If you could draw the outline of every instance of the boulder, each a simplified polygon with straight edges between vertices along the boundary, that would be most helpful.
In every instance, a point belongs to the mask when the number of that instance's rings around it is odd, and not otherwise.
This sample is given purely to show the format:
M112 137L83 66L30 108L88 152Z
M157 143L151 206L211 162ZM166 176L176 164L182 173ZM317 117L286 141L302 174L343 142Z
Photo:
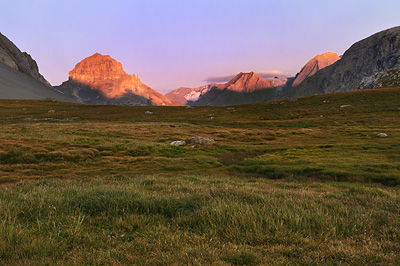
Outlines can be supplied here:
M182 146L186 145L186 142L184 141L174 141L169 144L172 146Z
M207 137L205 138L197 136L195 137L193 137L185 141L186 145L200 145L209 146L214 144L216 142L212 139Z

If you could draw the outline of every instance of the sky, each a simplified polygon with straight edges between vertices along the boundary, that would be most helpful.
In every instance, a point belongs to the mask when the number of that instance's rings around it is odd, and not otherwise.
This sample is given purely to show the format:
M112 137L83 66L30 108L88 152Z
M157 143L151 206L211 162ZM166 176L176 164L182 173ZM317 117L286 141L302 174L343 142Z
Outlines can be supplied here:
M400 25L400 0L338 0L332 1L310 0L137 0L0 0L0 32L7 37L23 51L28 52L37 61L41 73L55 87L68 79L68 73L80 61L96 52L110 56L120 62L128 74L136 74L146 84L163 94L180 87L196 87L213 82L222 82L240 72L256 71L266 78L276 76L281 77L294 76L306 62L315 56L330 51L342 54L354 43L380 31Z

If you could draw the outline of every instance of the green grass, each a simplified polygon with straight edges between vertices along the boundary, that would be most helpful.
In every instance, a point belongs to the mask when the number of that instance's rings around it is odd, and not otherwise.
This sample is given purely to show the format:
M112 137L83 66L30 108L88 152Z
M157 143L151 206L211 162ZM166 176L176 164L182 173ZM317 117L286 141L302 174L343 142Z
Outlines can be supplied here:
M317 96L295 100L252 105L235 106L233 111L225 107L146 107L90 106L46 101L0 100L0 265L299 265L395 265L399 260L399 242L400 128L400 88L381 89ZM214 138L216 145L173 147L168 144L176 140L184 140L196 136ZM388 134L387 138L376 137L381 132Z
M180 265L192 264L209 265L253 265L266 264L277 265L300 264L376 264L385 265L394 264L399 260L400 237L399 190L380 186L329 182L325 183L273 181L267 179L191 176L164 177L156 176L141 176L133 178L98 179L90 181L26 181L16 185L2 187L0 195L0 261L5 265L29 263L33 265L58 264L97 265L101 264Z

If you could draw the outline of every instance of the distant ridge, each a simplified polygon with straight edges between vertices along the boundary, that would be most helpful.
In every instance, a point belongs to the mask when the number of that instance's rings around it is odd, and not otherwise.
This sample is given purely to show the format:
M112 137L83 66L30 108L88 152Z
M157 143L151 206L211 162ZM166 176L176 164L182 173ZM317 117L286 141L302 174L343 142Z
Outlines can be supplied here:
M196 101L211 89L220 85L221 84L212 83L206 85L195 88L188 88L182 87L165 94L166 97L174 101L180 102L182 105L190 104Z
M230 81L225 84L219 84L211 88L208 92L203 95L195 102L191 105L200 106L223 106L256 103L263 102L278 96L280 92L286 85L289 79L272 79L266 80L262 78L254 72L245 73L240 73L238 74Z

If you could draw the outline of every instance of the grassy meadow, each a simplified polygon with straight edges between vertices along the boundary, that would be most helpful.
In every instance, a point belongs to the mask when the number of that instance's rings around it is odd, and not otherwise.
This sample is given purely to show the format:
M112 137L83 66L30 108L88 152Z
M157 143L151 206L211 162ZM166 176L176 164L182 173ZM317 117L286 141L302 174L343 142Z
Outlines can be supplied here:
M382 89L317 96L288 101L229 107L156 107L89 106L49 101L0 100L0 265L361 265L396 265L400 259L400 100L400 88ZM195 136L209 137L215 140L215 145L174 147L168 143L177 140L184 140ZM379 138L377 133L386 133L389 137Z

